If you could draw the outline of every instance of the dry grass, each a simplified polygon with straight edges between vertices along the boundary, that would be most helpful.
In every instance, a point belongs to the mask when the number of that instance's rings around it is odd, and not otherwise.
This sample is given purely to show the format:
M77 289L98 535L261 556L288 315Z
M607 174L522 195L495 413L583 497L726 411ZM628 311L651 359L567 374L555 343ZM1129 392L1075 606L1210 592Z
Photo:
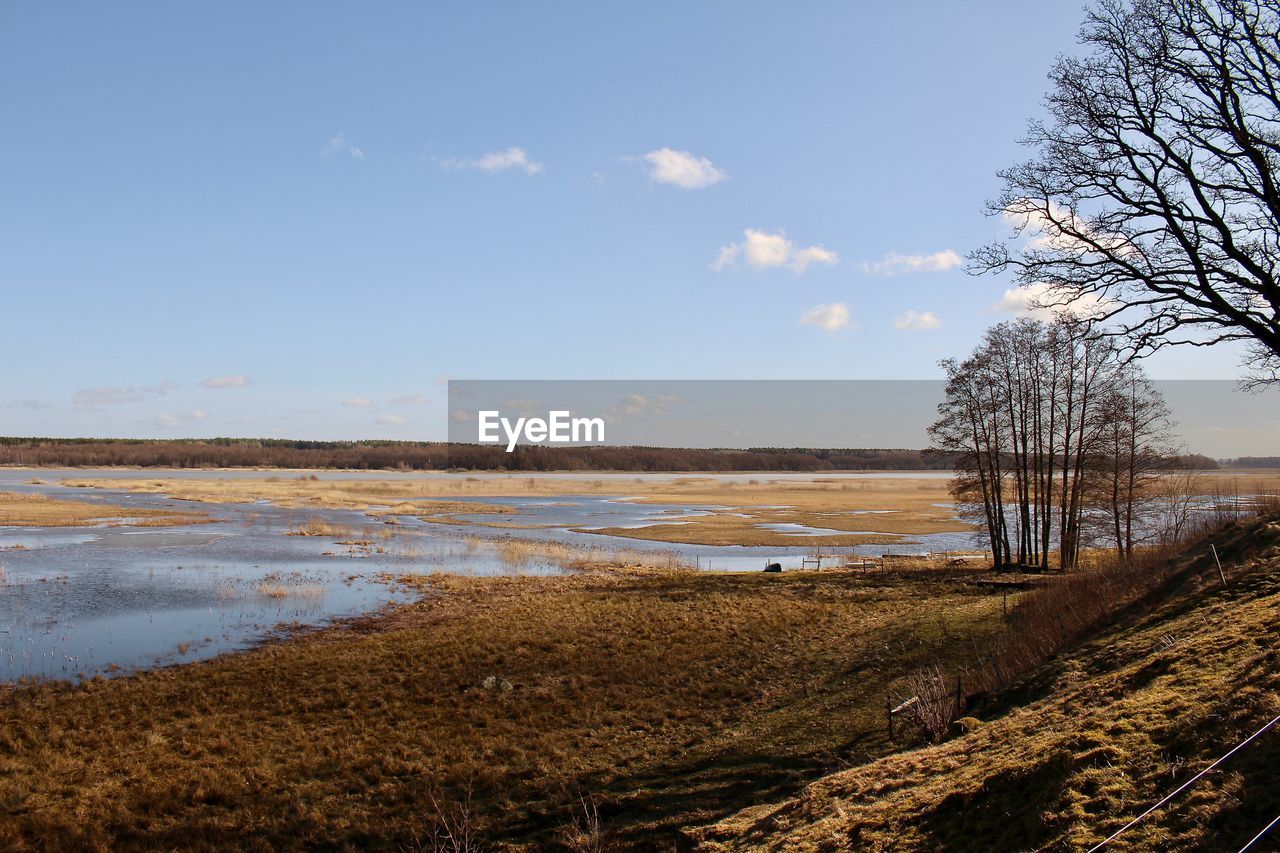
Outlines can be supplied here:
M610 570L553 578L417 578L425 593L421 603L339 628L306 633L244 654L77 686L24 686L0 701L0 846L9 849L427 847L463 815L467 835L487 847L515 845L670 847L678 828L715 819L753 802L784 796L818 774L892 750L884 735L881 703L885 684L932 659L950 661L957 648L996 630L1000 601L949 579L835 572L725 575Z
M84 526L118 524L127 519L130 526L176 526L203 523L212 520L202 514L128 508L119 506L57 499L39 495L15 493L0 493L0 526L43 527Z
M644 502L724 506L728 509L689 519L687 524L588 531L631 538L692 544L815 545L828 546L893 542L914 534L970 530L968 525L955 519L949 509L935 505L950 501L945 478L792 479L732 481L701 476L674 476L668 479L564 479L513 475L509 477L336 480L301 478L145 479L133 480L77 478L62 481L67 486L115 488L205 502L248 502L263 498L284 506L341 508L363 510L378 506L377 515L413 515L438 523L453 523L452 515L484 513L495 516L483 525L498 528L528 528L537 527L501 517L513 511L505 505L455 501L451 497L491 497L581 495L617 496ZM758 523L791 523L842 531L827 537L794 536L757 527Z
M254 588L257 594L264 597L276 599L283 599L292 597L309 598L320 598L325 596L326 592L325 586L317 583L289 582L279 578L267 578L257 583Z
M377 480L362 481L317 479L313 476L290 479L277 477L249 478L170 479L74 478L61 480L62 485L75 488L115 489L144 494L163 494L177 499L208 503L247 503L259 500L266 500L283 507L370 510L372 515L439 515L447 513L508 513L510 508L500 505L420 498L432 492L431 481Z
M990 696L974 717L961 720L964 735L942 744L888 757L823 779L782 804L756 807L694 834L708 849L824 850L839 847L924 850L969 848L978 838L987 849L1084 849L1104 838L1219 756L1280 711L1280 652L1274 627L1280 615L1280 521L1241 521L1213 540L1224 561L1230 585L1223 587L1206 543L1192 548L1112 627L1042 667L1010 690ZM1280 811L1280 784L1273 770L1280 762L1280 738L1273 736L1248 748L1125 836L1118 850L1237 849Z
M654 568L668 570L693 571L697 568L676 551L658 551L585 545L545 540L517 539L490 540L472 539L479 547L492 546L504 562L513 567L520 568L537 563L550 564L573 570L630 569Z
M317 517L312 517L306 521L293 525L287 530L286 535L294 536L342 538L352 536L355 531L350 527L333 523Z

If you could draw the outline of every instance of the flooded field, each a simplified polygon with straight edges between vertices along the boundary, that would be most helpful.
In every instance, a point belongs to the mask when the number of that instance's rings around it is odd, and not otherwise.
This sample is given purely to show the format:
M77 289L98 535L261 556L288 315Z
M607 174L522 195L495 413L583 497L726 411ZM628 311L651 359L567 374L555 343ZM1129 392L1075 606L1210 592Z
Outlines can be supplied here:
M276 633L370 612L410 597L402 579L440 572L465 575L557 575L590 563L639 564L707 571L757 571L775 561L786 569L838 565L850 558L982 551L973 529L954 518L943 473L798 475L458 474L442 473L0 469L0 492L49 512L74 507L74 524L0 527L0 682L26 678L82 678L205 658L250 646ZM102 507L101 520L83 505Z
M505 507L504 528L494 529L492 513L452 513L447 524L396 515L373 517L360 510L284 507L265 501L208 503L113 488L73 489L60 484L67 478L136 479L138 471L71 471L0 469L0 491L95 503L139 513L158 510L204 514L206 523L157 528L134 525L128 515L85 527L0 527L0 682L26 678L79 678L206 658L250 645L280 631L371 611L407 597L395 580L406 574L548 574L565 572L575 555L621 549L655 563L678 563L702 570L757 570L770 561L797 568L817 550L807 540L830 531L801 524L758 524L796 540L795 546L694 545L611 536L592 532L603 529L639 531L655 525L678 525L731 508L715 504L635 502L630 495L554 495L457 498L461 501ZM971 533L945 533L901 537L901 542L827 549L822 557L828 565L850 554L911 553L971 547ZM348 472L324 472L323 480L445 480L458 475ZM163 471L165 479L264 477L261 471ZM629 483L668 481L671 475L625 476ZM722 475L725 482L747 482L747 475ZM469 475L471 483L507 476ZM553 482L570 478L550 473L538 479ZM778 475L777 481L800 481L796 475ZM605 482L619 475L600 474L592 479Z

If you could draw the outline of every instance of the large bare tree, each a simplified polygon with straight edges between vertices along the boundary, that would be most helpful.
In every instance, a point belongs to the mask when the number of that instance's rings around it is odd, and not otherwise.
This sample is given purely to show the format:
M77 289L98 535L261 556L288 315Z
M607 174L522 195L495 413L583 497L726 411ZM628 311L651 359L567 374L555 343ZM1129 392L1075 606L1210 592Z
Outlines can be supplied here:
M989 208L1010 221L1014 234L972 254L972 271L1011 270L1044 307L1087 308L1128 339L1131 354L1141 355L1169 345L1247 341L1251 347L1251 379L1280 383L1280 84L1280 0L1102 0L1089 11L1080 35L1084 56L1059 58L1052 70L1047 120L1032 123L1024 143L1035 152L1028 161L1000 173L1005 187Z

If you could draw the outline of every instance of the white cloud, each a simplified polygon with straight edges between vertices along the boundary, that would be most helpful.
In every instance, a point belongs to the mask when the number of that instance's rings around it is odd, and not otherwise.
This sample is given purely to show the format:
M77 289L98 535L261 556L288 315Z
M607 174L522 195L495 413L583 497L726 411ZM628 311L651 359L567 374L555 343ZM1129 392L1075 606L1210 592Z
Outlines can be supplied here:
M327 147L324 153L327 155L335 153L345 153L354 159L364 159L364 153L360 148L346 140L344 133L340 132L329 138Z
M200 408L184 414L160 413L155 416L155 423L160 426L166 428L173 429L181 427L195 421L202 421L208 417L208 413Z
M686 189L703 188L728 179L727 173L715 166L709 159L696 156L687 151L679 151L669 148L661 148L644 154L644 159L651 165L650 178L657 182L670 184Z
M723 246L710 268L718 272L736 265L740 259L753 268L759 270L778 267L790 268L797 273L802 273L813 263L831 265L839 262L839 257L835 252L818 245L799 248L781 232L773 233L748 228L744 230L744 241Z
M420 393L392 397L389 401L391 405L398 406L419 406L424 405L428 402L428 398Z
M492 174L515 168L522 169L528 176L544 172L544 165L540 162L531 160L525 150L519 147L511 147L503 151L488 153L477 159L451 159L442 161L442 166L449 169L478 169Z
M120 387L106 386L78 390L73 395L71 401L74 408L78 410L92 410L101 406L143 401L151 397L164 395L177 386L166 380L157 385Z
M832 265L838 263L839 258L835 252L819 246L810 246L797 251L791 256L790 266L798 272L803 272L811 263L818 263Z
M199 384L204 388L213 389L231 389L244 388L248 383L248 378L243 375L227 375L202 379Z
M390 414L381 414L375 419L377 424L384 425L397 426L405 424L408 419L400 415Z
M848 327L850 319L850 309L843 303L832 303L815 306L801 314L800 323L816 326L828 332L832 332Z
M363 408L372 408L375 404L371 399L361 396L357 396L342 401L342 405L350 407Z
M905 312L896 319L894 325L897 330L920 331L938 329L942 324L938 317L931 311L919 312L912 309Z
M1027 247L1038 251L1052 251L1080 255L1096 252L1091 243L1121 256L1137 250L1124 235L1098 230L1065 206L1049 201L1023 198L1013 200L1002 212L1003 220L1018 233L1027 237Z
M1052 320L1055 315L1064 313L1080 318L1094 317L1105 311L1110 303L1097 295L1087 294L1067 304L1062 304L1062 299L1054 295L1050 286L1044 282L1015 288L1006 289L1001 300L990 307L992 311L1031 317L1047 321Z
M954 251L949 249L926 255L903 255L892 251L875 262L864 262L861 266L864 273L881 276L893 276L921 272L945 271L963 265L964 259Z

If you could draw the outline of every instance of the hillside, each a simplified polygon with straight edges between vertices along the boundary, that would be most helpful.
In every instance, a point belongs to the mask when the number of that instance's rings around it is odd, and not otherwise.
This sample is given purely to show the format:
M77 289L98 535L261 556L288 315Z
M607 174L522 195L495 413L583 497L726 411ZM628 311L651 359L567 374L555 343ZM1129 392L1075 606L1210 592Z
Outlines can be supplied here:
M690 835L707 849L921 849L940 850L1085 849L1103 840L1280 713L1280 517L1239 523L1212 540L1222 557L1230 586L1223 588L1206 542L1186 552L1170 582L1099 635L1045 665L1032 677L991 702L964 726L969 732L944 743L897 754L820 779L786 802L752 808ZM1115 841L1108 849L1143 850L1199 849L1236 851L1280 813L1280 729L1279 724ZM1276 849L1280 836L1268 837L1253 849Z

